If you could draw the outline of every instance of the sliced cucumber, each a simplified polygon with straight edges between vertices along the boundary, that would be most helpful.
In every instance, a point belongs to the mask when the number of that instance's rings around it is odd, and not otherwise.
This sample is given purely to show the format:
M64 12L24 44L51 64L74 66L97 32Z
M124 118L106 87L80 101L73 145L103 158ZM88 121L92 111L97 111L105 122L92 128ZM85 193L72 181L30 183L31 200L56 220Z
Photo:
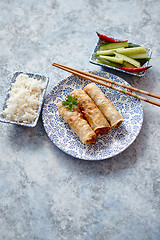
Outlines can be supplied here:
M127 47L129 46L129 44L126 40L126 42L112 43L105 44L101 45L99 50L101 51L106 50L114 49L118 48Z
M120 64L117 64L113 62L109 61L98 56L97 57L96 62L107 65L114 67L120 66Z
M139 53L141 54L136 54L130 55L131 58L138 59L146 59L150 60L150 59L147 53Z
M131 43L130 42L128 47L131 48L137 46L135 44Z
M96 54L99 55L114 55L114 51L117 49L109 49L111 50L107 50L97 51ZM120 49L124 49L124 47L122 48L118 48Z
M109 56L99 55L99 57L102 57L100 58L105 59L112 62L116 63L123 64L123 59L122 59L115 57Z
M122 54L129 56L133 55L134 54L147 53L146 48L141 46L140 47L136 47L121 49L116 49L115 51Z
M125 55L117 53L116 51L115 54L116 57L121 59L133 65L138 68L142 66L141 65L140 62L136 61L136 60L129 57Z
M124 67L131 68L135 68L135 66L125 61L124 60L123 65Z

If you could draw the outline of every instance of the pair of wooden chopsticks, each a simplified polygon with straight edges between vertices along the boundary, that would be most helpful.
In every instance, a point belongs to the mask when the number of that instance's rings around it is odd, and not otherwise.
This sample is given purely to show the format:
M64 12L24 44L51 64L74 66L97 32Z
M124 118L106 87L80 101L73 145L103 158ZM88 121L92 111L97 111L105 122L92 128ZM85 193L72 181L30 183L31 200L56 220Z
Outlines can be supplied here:
M107 79L103 77L101 77L97 75L86 72L69 67L57 63L53 63L52 65L61 69L69 72L80 77L88 80L99 84L107 87L125 94L144 101L149 103L160 107L160 103L154 101L139 95L136 94L139 93L147 95L155 98L160 99L160 96L140 89L135 88L131 86L126 85L121 83L116 82L110 79ZM124 88L122 89L118 88L114 86L113 85L120 87ZM130 92L125 89L127 89L133 92ZM110 84L114 84L112 85Z

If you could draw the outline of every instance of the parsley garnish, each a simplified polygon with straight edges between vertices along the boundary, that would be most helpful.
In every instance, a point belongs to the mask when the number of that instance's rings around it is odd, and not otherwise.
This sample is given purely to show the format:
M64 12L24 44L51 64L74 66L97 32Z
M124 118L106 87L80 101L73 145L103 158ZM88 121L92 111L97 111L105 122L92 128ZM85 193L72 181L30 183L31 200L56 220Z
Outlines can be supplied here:
M66 97L66 101L62 101L62 105L69 108L69 110L73 111L75 107L76 109L77 107L77 98L73 97L69 95Z

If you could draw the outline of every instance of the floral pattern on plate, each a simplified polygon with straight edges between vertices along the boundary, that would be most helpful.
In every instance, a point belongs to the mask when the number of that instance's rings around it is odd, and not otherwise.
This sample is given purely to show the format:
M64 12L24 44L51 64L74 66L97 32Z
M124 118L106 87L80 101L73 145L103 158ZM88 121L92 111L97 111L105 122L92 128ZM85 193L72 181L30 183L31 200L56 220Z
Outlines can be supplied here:
M136 138L141 128L143 120L143 111L141 101L129 96L105 87L100 85L98 85L107 97L114 105L118 111L123 115L124 121L119 128L113 129L106 135L102 137L98 138L96 144L92 145L86 145L81 142L74 132L70 129L69 125L65 122L59 114L57 106L58 102L64 100L69 93L75 89L79 88L83 89L86 84L90 83L90 82L77 76L71 75L56 85L48 95L45 100L42 113L42 118L44 127L47 134L53 143L59 148L66 153L72 156L80 159L89 160L100 160L109 158L114 156L125 150ZM93 73L106 78L109 78L113 80L125 84L130 85L122 79L112 74L100 71L102 72L91 72Z

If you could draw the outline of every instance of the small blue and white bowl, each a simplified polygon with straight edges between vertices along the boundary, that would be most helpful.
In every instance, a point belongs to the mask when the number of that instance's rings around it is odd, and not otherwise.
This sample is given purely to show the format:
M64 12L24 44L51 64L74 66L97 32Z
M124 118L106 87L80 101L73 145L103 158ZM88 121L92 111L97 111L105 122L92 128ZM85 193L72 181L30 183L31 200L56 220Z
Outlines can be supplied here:
M100 63L99 64L96 60L96 51L99 50L100 46L106 43L106 42L100 39L99 39L95 48L89 62L95 64L102 66L102 67L111 69L121 72L125 73L139 77L140 77L144 76L146 71L140 73L136 73L130 72L114 67L104 64ZM151 58L152 52L150 48L147 48L148 57ZM148 60L143 66L144 67L148 66L149 62ZM139 45L140 47L140 45L129 42L129 44L131 44L138 47Z
M15 72L13 76L9 85L9 86L4 103L2 108L2 112L0 114L0 122L12 124L14 124L27 127L35 127L37 124L41 111L43 103L45 96L46 90L48 85L49 79L48 77L42 76L37 74L33 74L24 72ZM12 121L5 118L2 113L5 109L7 107L6 103L7 99L8 101L9 95L8 93L12 85L12 83L14 83L19 74L23 74L27 75L31 78L37 79L38 80L42 80L45 84L44 83L44 88L42 92L42 96L41 101L39 107L37 111L37 116L33 123L27 123Z

